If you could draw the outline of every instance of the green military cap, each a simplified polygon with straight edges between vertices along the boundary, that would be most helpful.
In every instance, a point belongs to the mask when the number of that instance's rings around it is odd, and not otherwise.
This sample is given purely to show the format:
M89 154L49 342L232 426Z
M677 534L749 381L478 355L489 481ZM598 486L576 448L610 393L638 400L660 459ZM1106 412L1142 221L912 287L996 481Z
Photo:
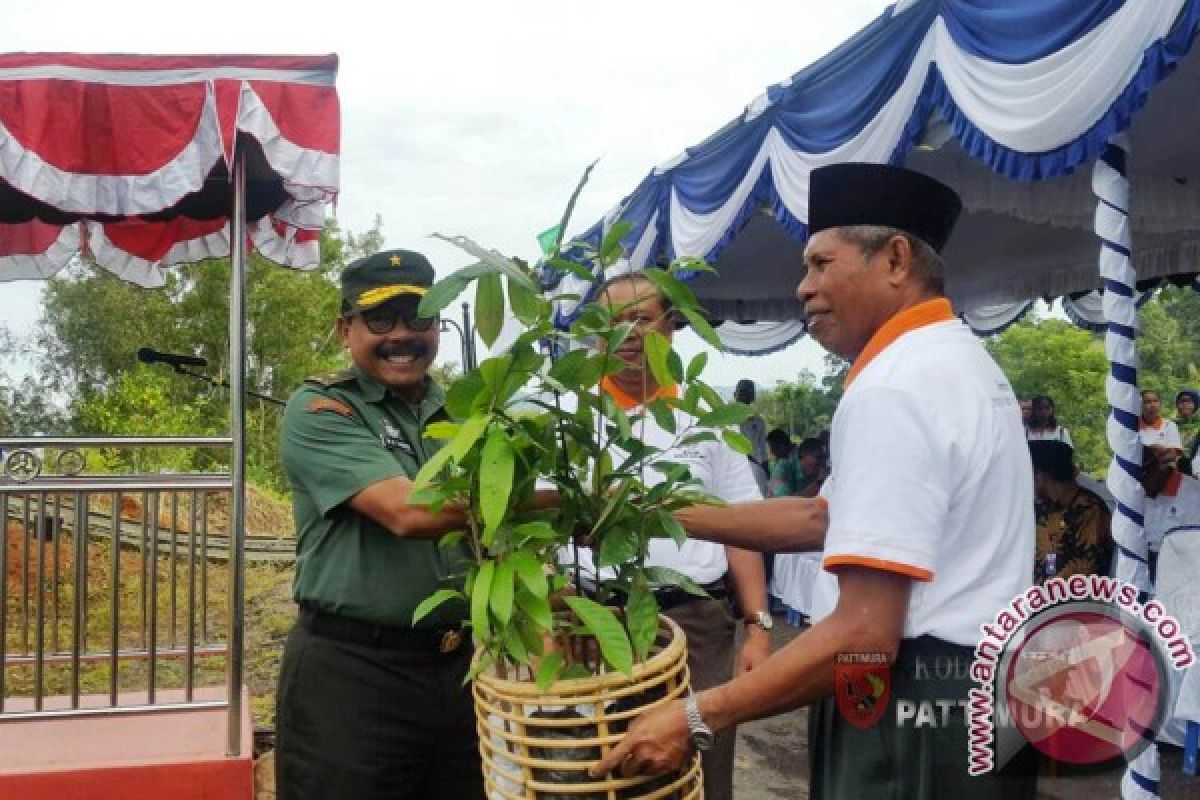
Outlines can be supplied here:
M399 296L410 295L420 299L434 282L434 271L426 256L414 251L397 249L379 252L356 261L345 268L341 276L343 304L348 311L360 311L372 308Z

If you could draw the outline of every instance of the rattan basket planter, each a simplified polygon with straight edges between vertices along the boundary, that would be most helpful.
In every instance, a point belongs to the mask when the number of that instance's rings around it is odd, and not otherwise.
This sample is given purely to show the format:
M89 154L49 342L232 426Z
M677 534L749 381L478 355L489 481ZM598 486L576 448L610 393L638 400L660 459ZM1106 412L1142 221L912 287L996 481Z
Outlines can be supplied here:
M659 635L649 658L634 667L632 678L611 672L580 679L560 680L542 692L532 680L503 679L490 670L479 673L473 688L486 791L489 800L697 800L704 797L699 757L694 754L682 771L674 775L625 779L614 776L591 780L586 769L611 748L635 717L651 708L687 694L689 682L685 636L677 625L661 615Z

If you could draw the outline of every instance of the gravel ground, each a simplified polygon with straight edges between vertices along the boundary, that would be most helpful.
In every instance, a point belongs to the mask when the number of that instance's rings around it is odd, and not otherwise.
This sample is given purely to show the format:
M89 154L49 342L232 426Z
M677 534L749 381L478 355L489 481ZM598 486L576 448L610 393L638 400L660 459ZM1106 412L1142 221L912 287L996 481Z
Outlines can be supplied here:
M735 795L738 800L771 800L808 798L808 773L807 710L802 709L786 714L740 726L735 772ZM1044 767L1039 780L1039 800L1104 800L1120 797L1119 786L1123 768L1119 766L1100 769L1049 765ZM1200 800L1200 779L1184 775L1181 770L1181 753L1176 749L1163 746L1160 750L1162 759L1162 780L1160 791L1162 800ZM773 636L775 650L798 636L800 629L788 626L778 617Z

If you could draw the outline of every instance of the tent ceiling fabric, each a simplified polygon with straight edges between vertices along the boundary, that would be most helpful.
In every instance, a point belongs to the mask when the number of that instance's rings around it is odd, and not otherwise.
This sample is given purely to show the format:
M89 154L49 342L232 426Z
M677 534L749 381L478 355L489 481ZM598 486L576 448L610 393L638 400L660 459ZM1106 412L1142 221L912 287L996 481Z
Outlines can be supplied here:
M288 267L311 268L319 262L318 240L328 203L336 199L339 183L340 117L335 86L337 56L141 56L66 54L0 54L0 281L49 277L63 268L80 248L86 248L101 266L141 286L160 286L170 265L229 255L230 171L235 150L246 156L249 242L264 256Z
M947 248L948 291L960 312L982 319L1015 318L1032 298L1088 291L1100 285L1090 168L1113 133L1130 131L1134 261L1139 280L1195 271L1200 261L1200 120L1194 99L1200 95L1200 62L1187 56L1200 25L1200 0L1060 0L996 6L963 0L917 0L898 4L822 59L761 95L726 128L656 169L616 208L578 238L596 242L613 220L624 219L634 224L624 243L634 269L682 255L702 256L718 266L719 276L697 275L693 287L715 317L769 321L794 320L803 316L793 291L803 275L801 256L806 230L808 173L818 165L849 160L901 163L943 179L962 194L966 210ZM557 283L558 292L586 295L587 285L569 275ZM577 306L569 300L559 303L559 321L568 322Z

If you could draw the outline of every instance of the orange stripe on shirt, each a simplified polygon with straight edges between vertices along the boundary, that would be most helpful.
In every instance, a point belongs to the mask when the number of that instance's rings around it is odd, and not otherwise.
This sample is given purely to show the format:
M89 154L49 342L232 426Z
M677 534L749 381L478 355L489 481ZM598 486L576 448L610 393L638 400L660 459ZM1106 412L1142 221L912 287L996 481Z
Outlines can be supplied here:
M955 320L951 303L945 297L938 297L904 309L892 317L877 330L855 360L844 382L845 388L849 386L863 369L877 356L904 334L935 323Z
M1160 417L1153 424L1145 422L1144 418L1139 418L1139 430L1153 429L1157 431L1162 429L1164 422L1164 418Z
M835 555L824 558L821 566L828 571L834 571L834 568L846 566L866 567L872 569L901 574L920 581L928 582L933 580L934 572L899 562L853 555Z
M621 409L626 411L651 402L662 397L678 397L678 387L675 383L665 387L659 387L648 397L644 403L631 396L613 382L611 376L605 376L600 383L600 389L611 397Z

